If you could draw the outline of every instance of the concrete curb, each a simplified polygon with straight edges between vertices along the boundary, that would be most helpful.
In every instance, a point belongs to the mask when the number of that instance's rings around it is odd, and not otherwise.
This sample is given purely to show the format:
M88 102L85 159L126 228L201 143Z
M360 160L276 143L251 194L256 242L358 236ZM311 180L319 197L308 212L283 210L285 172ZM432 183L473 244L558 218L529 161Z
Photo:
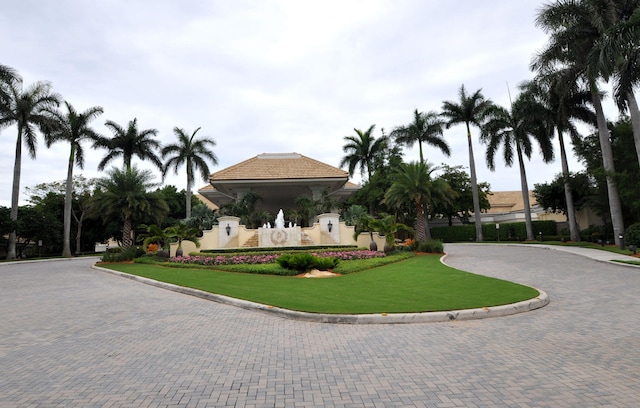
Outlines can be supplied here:
M546 293L538 289L539 295L535 298L508 305L470 309L434 312L408 313L350 314L325 314L302 312L285 309L220 295L191 288L183 287L117 271L112 270L93 265L91 268L160 288L212 301L245 309L254 310L275 315L284 318L302 321L322 323L345 324L397 324L443 322L458 320L471 320L505 316L531 311L546 306L550 301Z

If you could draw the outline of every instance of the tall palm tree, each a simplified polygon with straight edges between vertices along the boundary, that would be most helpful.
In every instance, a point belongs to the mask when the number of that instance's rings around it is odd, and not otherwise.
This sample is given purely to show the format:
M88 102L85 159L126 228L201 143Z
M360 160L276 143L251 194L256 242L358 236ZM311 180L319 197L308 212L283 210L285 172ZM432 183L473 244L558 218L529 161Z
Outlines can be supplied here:
M50 109L58 106L60 102L60 96L52 92L50 82L37 82L24 89L22 82L18 80L12 80L4 88L7 95L0 109L0 129L15 125L17 126L17 137L16 141L10 219L17 222L20 185L22 149L24 143L31 158L35 158L37 149L37 129L43 130L51 121ZM15 230L10 233L7 255L7 259L16 259L16 235Z
M94 208L97 214L101 215L104 221L116 219L122 222L122 248L127 249L131 247L134 241L133 232L133 224L142 213L158 219L162 218L168 213L169 209L166 203L157 192L148 192L158 184L152 182L153 175L147 170L138 170L135 166L124 170L114 168L108 172L108 176L98 180L97 184L100 191L96 196L97 203Z
M391 132L390 137L395 138L396 142L411 147L417 142L419 147L419 153L420 161L424 162L422 142L438 148L447 156L450 156L450 149L443 137L443 130L445 123L436 112L431 111L427 112L420 112L416 109L414 112L414 121L408 125L397 127Z
M346 136L343 138L346 142L342 149L346 154L341 161L339 167L348 166L349 175L353 176L355 169L359 167L362 179L364 180L365 172L370 179L373 172L374 163L379 160L381 155L385 152L388 137L384 136L376 139L372 134L376 125L372 125L365 131L354 128L356 136Z
M553 150L551 142L552 131L549 127L546 119L544 107L537 103L530 93L524 92L512 103L511 111L495 105L487 110L487 121L482 128L481 140L487 144L486 159L489 169L495 170L495 155L502 144L503 148L503 157L507 166L512 167L514 159L514 151L517 158L520 172L522 194L523 198L527 240L533 240L534 236L529 198L529 192L524 161L525 156L530 159L533 151L532 137L537 142L545 162L553 161Z
M567 69L552 72L544 76L540 75L523 86L541 105L543 112L550 124L555 127L558 138L562 172L563 176L567 218L570 232L570 239L576 242L580 241L580 231L577 223L570 179L570 175L564 137L567 132L572 141L578 141L581 137L574 122L578 120L591 125L596 123L595 114L589 105L591 97L587 90L579 87L575 79L573 70Z
M446 126L447 128L457 124L465 124L467 133L470 169L470 176L472 188L476 236L476 241L479 242L483 241L483 236L480 211L481 212L478 188L470 126L474 125L480 128L486 109L493 104L491 100L485 98L482 94L480 89L469 96L466 92L463 84L459 91L459 101L447 101L443 102L442 111L441 115L448 119Z
M71 228L73 185L73 170L76 163L81 170L84 166L84 150L81 143L86 140L97 141L100 136L90 126L90 122L103 113L102 107L96 106L88 109L79 114L69 102L65 101L66 110L65 114L58 111L51 111L53 122L47 131L46 140L48 147L55 142L66 142L70 144L70 152L69 156L65 191L63 231L63 248L62 257L68 257L72 256L70 234Z
M396 171L394 175L392 184L385 194L384 201L391 206L399 207L405 204L409 204L414 206L416 214L415 227L417 240L421 242L432 238L428 222L429 209L435 207L435 201L440 200L446 201L455 198L455 194L449 185L442 179L433 179L432 174L435 168L427 163L421 162L413 162L411 163L403 163Z
M592 57L599 44L605 37L604 30L611 25L611 18L616 15L614 2L607 0L557 0L543 6L536 18L536 25L551 35L544 49L537 54L532 64L532 68L543 74L547 72L568 67L577 71L579 80L585 83L591 94L591 101L596 114L597 128L606 180L611 220L616 244L622 244L620 237L624 235L624 225L618 189L614 179L615 169L612 148L607 124L602 105L602 94L598 87L598 80L602 79L604 70L599 60Z
M9 87L13 84L21 81L21 78L16 70L11 67L4 65L0 64L0 112L1 114L1 109L9 104Z
M109 152L98 165L98 170L103 171L109 162L118 157L122 157L125 170L131 169L131 163L133 156L137 156L142 160L149 160L153 163L162 171L163 165L155 151L161 148L160 142L154 139L158 132L157 129L152 129L138 130L137 121L136 117L128 123L126 130L118 124L112 121L108 121L104 124L113 132L113 137L109 139L101 138L95 147L108 148Z
M634 90L640 83L640 0L599 0L599 8L607 18L602 19L598 29L602 32L590 56L592 63L601 68L603 77L607 80L612 77L614 81L614 96L621 114L628 110L632 125L635 146L639 164L640 164L640 112Z
M178 173L178 169L182 164L186 165L187 180L186 201L186 218L191 218L191 212L192 186L195 181L195 177L194 173L199 170L202 179L206 181L210 174L207 160L215 166L218 162L216 155L208 148L215 146L216 142L212 139L206 138L195 139L196 133L200 130L200 126L189 136L182 128L174 127L173 131L178 138L178 143L168 145L162 148L161 154L163 159L170 156L164 167L163 176L164 177L169 168L173 167L176 175Z

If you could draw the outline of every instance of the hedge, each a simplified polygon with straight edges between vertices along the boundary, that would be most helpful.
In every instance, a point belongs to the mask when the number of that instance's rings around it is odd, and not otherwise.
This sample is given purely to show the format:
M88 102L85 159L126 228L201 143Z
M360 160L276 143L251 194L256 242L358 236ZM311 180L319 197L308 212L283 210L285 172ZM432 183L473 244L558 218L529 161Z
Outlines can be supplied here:
M522 241L526 240L526 226L525 222L517 222L513 223L501 223L498 231L495 223L487 224L482 224L483 235L485 241ZM474 224L457 226L432 228L432 237L446 242L474 242L476 234ZM558 236L556 221L532 221L534 234L536 240L540 238L540 232L542 232L542 240Z

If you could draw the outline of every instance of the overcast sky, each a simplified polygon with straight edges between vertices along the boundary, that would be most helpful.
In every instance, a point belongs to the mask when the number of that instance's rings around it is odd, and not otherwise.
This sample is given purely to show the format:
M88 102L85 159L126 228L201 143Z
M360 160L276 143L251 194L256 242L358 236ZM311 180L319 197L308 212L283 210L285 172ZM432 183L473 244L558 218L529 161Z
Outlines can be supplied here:
M502 105L509 105L507 83L515 96L518 83L533 77L529 67L532 56L546 43L546 35L534 26L534 18L543 1L494 0L486 2L463 0L454 2L429 0L293 1L174 1L4 0L0 17L0 63L17 69L28 85L37 80L49 80L56 91L79 111L102 105L105 113L93 122L97 131L111 137L103 122L109 119L124 126L136 117L140 129L156 128L162 143L174 143L173 126L177 126L215 139L218 165L209 167L212 173L261 153L297 152L337 167L342 156L343 137L376 124L375 136L411 122L413 109L439 111L444 100L456 100L461 83L471 92L481 89L485 96ZM25 187L65 179L69 145L59 144L47 149L40 137L36 161L23 152L20 200L26 202ZM493 191L520 190L518 168L505 169L499 156L495 173L487 170L477 128L472 130L479 181L490 182ZM17 129L7 127L0 135L0 205L9 206ZM456 126L444 132L453 154L448 159L429 146L424 152L430 163L469 166L464 126ZM543 164L537 154L527 165L529 186L551 180L560 170L560 163ZM95 168L106 152L86 146L86 168L74 172L89 177L103 176ZM177 176L172 174L164 181L181 189L187 188L184 167ZM416 148L404 150L406 162L419 159ZM572 161L571 170L580 170L579 163ZM136 159L139 167L152 168ZM197 188L207 184L200 179Z

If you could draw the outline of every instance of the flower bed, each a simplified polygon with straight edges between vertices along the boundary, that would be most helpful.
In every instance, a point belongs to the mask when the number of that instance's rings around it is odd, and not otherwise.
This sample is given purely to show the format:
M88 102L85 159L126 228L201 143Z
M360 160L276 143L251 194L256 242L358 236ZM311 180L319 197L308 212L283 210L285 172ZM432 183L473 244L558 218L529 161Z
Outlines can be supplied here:
M262 255L228 255L206 256L180 256L170 258L167 262L185 264L195 264L208 266L223 265L250 264L262 264L275 263L280 254L266 254ZM352 250L350 251L331 251L312 253L312 255L323 258L334 257L341 260L347 260L366 259L384 257L385 253L367 250Z

